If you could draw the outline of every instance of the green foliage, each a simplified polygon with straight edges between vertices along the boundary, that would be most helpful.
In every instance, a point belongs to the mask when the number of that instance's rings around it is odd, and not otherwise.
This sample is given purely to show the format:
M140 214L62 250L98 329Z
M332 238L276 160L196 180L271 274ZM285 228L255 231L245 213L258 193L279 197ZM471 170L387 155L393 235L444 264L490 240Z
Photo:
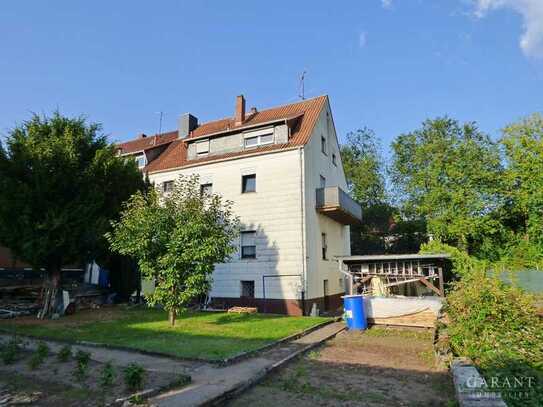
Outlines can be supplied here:
M72 356L72 350L71 345L64 345L59 351L57 355L57 360L60 362L64 362L62 363L69 361Z
M146 371L142 366L136 363L130 363L124 370L124 381L127 388L133 390L137 390L142 388L145 380Z
M503 136L501 142L504 147L506 162L505 181L506 185L505 196L511 203L508 216L514 220L512 227L518 235L517 240L508 245L506 255L510 260L523 262L525 266L541 268L543 263L543 115L535 114L506 127L503 131Z
M3 343L0 349L0 358L2 359L3 363L7 365L12 364L17 361L20 356L22 349L21 342L19 338L13 336L10 340L5 343Z
M113 250L124 255L131 256L137 260L143 277L155 282L155 289L153 293L146 296L149 306L160 304L169 311L174 326L176 314L185 310L188 304L196 298L208 292L215 264L224 262L237 249L233 242L238 236L239 222L232 212L232 202L225 201L217 194L201 194L198 176L178 178L172 192L162 197L154 188L145 193L137 193L127 203L118 222L113 222L113 232L106 234Z
M73 374L77 381L83 382L88 375L88 370L91 354L82 350L78 350L75 356L76 365Z
M505 388L502 394L510 405L536 405L543 396L543 321L538 317L533 297L516 287L507 285L497 278L489 277L487 271L490 263L470 257L467 253L456 248L436 242L432 242L423 246L422 252L444 252L450 254L455 274L461 278L453 283L448 291L446 310L450 319L448 330L452 349L455 354L469 357L479 365L488 381L495 377L512 381L516 377L533 377L535 385L521 390L529 392L529 398L517 400L508 398L509 394Z
M363 128L347 134L347 143L341 147L341 153L342 161L350 192L354 199L361 203L364 208L383 203L387 200L386 193L384 167L379 144L373 131L367 128Z
M114 147L107 144L105 136L99 134L101 129L100 125L88 122L83 118L66 118L56 112L50 117L34 116L9 132L4 147L0 146L0 235L0 243L10 248L17 257L28 262L37 268L44 267L49 271L58 272L60 265L79 261L88 256L95 256L107 250L107 243L103 236L110 227L110 220L117 217L122 203L143 185L143 180L134 162L118 156Z
M107 362L103 367L101 373L100 372L99 382L100 386L104 387L108 387L112 386L115 380L116 376L116 371L112 363L111 362Z
M39 342L37 347L35 351L32 355L28 362L28 364L31 369L35 369L39 367L46 360L50 353L49 346L44 342Z
M438 239L445 242L452 242L467 250L469 241L500 233L502 225L492 214L497 208L501 207L500 184L503 171L499 148L472 123L459 124L456 120L445 118L424 121L422 128L409 133L400 135L392 144L393 152L392 179L403 201L403 210L407 213L425 218L430 232Z

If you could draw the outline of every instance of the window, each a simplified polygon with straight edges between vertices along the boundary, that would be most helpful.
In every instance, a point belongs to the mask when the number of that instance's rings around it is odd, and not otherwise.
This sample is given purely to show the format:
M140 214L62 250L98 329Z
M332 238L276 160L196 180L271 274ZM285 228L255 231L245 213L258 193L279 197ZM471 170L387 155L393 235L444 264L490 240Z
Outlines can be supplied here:
M320 188L325 188L326 186L326 178L324 176L320 175Z
M252 174L248 175L243 175L242 178L242 193L256 192L256 174Z
M322 244L322 259L325 260L327 259L327 238L325 233L323 233L321 234Z
M208 183L200 185L200 193L202 196L205 195L211 195L212 193L212 183Z
M256 231L242 231L241 234L241 259L256 259Z
M264 130L256 131L244 134L244 144L245 148L250 148L273 143L274 140L273 129L266 129Z
M138 168L142 168L145 167L146 163L146 159L144 154L137 156L136 155L135 160L137 164Z
M332 163L336 166L337 166L336 155L334 154L332 154Z
M168 193L172 191L173 190L174 182L175 181L166 181L162 183L162 190L164 193Z
M241 281L241 293L240 297L250 298L254 298L255 296L255 285L254 281Z
M198 156L203 155L207 155L209 151L209 140L205 140L196 143L196 152Z
M323 154L327 155L327 147L326 138L323 136L321 136L321 150Z

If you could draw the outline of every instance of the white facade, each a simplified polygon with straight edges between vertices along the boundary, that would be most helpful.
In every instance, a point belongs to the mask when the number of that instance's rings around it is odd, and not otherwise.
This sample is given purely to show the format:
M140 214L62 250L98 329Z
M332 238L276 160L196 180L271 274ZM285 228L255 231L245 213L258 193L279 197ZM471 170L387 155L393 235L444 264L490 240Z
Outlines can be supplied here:
M321 186L347 188L330 107L327 98L313 128L310 139L303 145L291 146L267 152L255 150L255 154L215 160L191 166L189 161L183 167L152 172L148 174L151 182L158 186L182 175L199 174L201 184L212 184L212 191L233 202L234 213L240 217L242 231L256 231L256 258L242 258L241 246L228 263L217 264L213 276L213 284L210 297L238 299L243 295L242 281L254 281L254 299L259 300L305 300L303 307L310 309L313 299L321 299L326 296L338 298L344 291L342 281L334 256L350 255L350 232L348 226L318 212L316 208L316 191ZM253 173L256 177L256 192L242 193L242 177ZM243 132L222 137L221 144L230 147L244 142ZM197 154L196 141L187 146L188 156L192 158ZM287 139L287 127L283 124L274 131ZM211 149L219 147L219 142L211 141ZM323 254L323 240L326 240L326 252ZM323 137L325 144L325 154L323 150Z

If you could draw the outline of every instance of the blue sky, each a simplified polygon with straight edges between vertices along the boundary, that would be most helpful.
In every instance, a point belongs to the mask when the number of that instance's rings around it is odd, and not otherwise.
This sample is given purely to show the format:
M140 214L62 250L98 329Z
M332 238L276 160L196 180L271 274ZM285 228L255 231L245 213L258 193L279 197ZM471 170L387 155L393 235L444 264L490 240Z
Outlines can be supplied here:
M424 119L446 114L464 121L477 121L482 129L496 137L505 124L530 113L543 110L543 0L425 0L291 1L64 1L4 1L0 6L0 134L4 135L17 123L29 117L30 112L49 113L58 108L65 115L85 114L93 121L101 122L111 140L124 140L142 132L152 134L158 130L160 110L165 113L163 130L175 129L178 115L190 111L202 121L233 115L235 95L245 94L248 106L263 108L297 100L299 74L306 69L306 93L308 97L325 94L330 96L337 129L341 137L351 130L364 126L374 128L385 149L397 134L417 128Z

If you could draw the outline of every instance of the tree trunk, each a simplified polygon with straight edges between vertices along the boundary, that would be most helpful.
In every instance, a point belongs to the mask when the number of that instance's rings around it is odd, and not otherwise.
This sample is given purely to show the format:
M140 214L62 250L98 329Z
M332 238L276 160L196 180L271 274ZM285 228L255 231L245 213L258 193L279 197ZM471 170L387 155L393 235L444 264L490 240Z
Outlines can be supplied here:
M43 303L42 308L38 314L39 319L51 318L53 314L57 312L58 303L59 303L58 299L60 294L61 268L60 265L52 268L48 269L44 282L44 288Z
M171 309L169 312L169 320L170 324L172 327L175 326L177 313L175 309Z

